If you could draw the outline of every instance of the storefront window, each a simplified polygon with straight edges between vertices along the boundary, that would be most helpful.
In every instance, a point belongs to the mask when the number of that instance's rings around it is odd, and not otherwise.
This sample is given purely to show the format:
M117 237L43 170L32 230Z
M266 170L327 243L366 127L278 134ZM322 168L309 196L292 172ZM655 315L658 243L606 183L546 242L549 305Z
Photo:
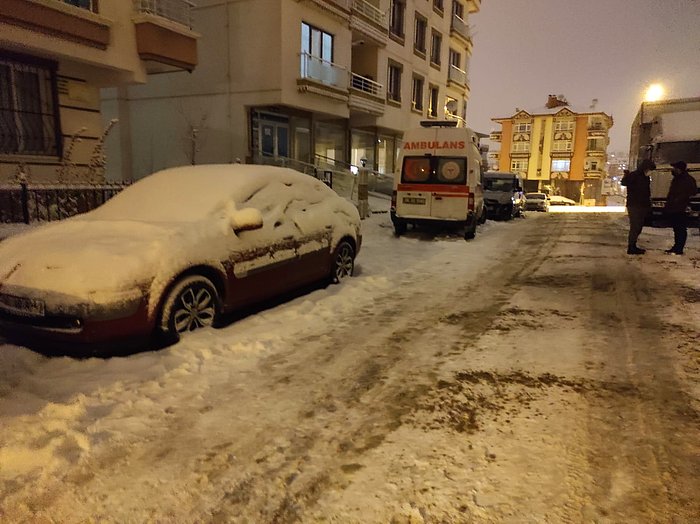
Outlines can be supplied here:
M396 161L398 154L396 140L395 138L387 135L379 135L377 146L377 171L383 174L393 174L395 170Z
M375 170L375 145L376 141L374 132L370 132L357 130L351 130L351 164L358 167L363 167L363 159L365 167L371 170Z
M333 166L341 167L347 165L346 142L346 129L344 125L330 122L315 122L315 154L318 161Z

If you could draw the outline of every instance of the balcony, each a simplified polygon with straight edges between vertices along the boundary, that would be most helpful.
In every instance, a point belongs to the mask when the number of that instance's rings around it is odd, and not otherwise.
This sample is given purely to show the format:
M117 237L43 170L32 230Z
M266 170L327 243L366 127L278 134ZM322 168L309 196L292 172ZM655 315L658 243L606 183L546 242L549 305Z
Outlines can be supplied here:
M468 11L471 15L471 13L476 13L480 11L481 4L481 0L467 0L468 7Z
M452 64L451 63L448 72L448 80L457 84L461 86L467 86L468 82L467 72L459 68Z
M604 148L594 147L592 148L587 148L586 153L587 156L592 157L604 157L606 156L606 152Z
M347 101L349 97L348 88L348 71L343 67L308 53L303 52L300 56L301 60L300 72L300 76L297 80L298 88L300 92L309 92L321 95L338 100Z
M147 62L147 71L152 72L161 72L176 69L192 71L197 64L197 40L199 35L192 30L192 9L195 5L188 0L134 0L134 7L135 14L133 20L136 31L137 50L141 59Z
M496 151L492 152L489 152L487 156L489 159L493 159L496 160L500 159L500 152Z
M351 29L358 34L353 36L353 41L361 42L365 39L369 39L374 43L382 47L386 46L388 42L388 26L384 12L366 0L353 0L350 24Z
M502 140L502 131L492 131L489 136L489 140L496 142L501 142Z
M0 22L6 23L48 35L53 37L104 50L110 44L111 36L110 22L99 16L96 1L83 0L44 2L38 2L23 0L3 0L0 4Z
M335 15L344 20L349 19L350 15L352 0L311 0L310 3L325 11L327 11ZM305 0L295 0L298 2L302 2Z
M472 41L470 28L466 22L456 14L453 14L451 24L450 35L459 39L466 47L467 53L471 55L472 49Z
M350 82L350 92L348 104L351 109L371 114L378 116L384 114L386 101L385 100L386 95L383 85L376 82L371 79L355 73L351 73Z
M603 170L600 168L593 168L591 169L585 169L584 172L584 178L587 179L602 179L603 177Z
M590 138L597 138L606 137L609 131L603 126L599 124L593 124L588 126L587 135Z

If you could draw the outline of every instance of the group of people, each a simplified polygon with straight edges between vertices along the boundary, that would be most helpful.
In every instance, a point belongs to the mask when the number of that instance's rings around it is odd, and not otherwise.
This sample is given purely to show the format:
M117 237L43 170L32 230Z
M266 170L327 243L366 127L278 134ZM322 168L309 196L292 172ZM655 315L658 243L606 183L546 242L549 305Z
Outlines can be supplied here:
M637 246L637 242L647 218L651 212L651 181L648 173L656 169L656 164L652 160L644 159L635 171L625 173L621 181L622 185L627 187L627 208L630 225L629 229L627 254L634 255L644 254L645 250ZM674 245L665 252L671 254L682 255L686 244L688 218L686 211L692 197L697 193L698 189L696 181L687 171L687 165L685 161L678 161L671 164L673 176L668 193L664 209L664 214L669 221L674 233Z

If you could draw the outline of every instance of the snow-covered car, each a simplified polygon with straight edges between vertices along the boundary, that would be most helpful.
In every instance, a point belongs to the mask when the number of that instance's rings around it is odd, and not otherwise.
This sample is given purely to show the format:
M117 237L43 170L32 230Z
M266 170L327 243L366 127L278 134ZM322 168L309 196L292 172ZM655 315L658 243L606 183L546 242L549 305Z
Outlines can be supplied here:
M525 210L548 211L550 204L549 197L546 193L533 192L529 193L526 193L525 198Z
M556 195L552 195L549 197L550 201L550 206L559 205L574 206L578 204L573 200L562 196Z
M286 168L238 164L178 167L161 171L141 180L91 212L14 236L0 243L0 330L9 336L39 342L99 343L162 336L175 341L181 333L215 324L219 315L325 279L337 282L353 274L355 258L361 246L360 216L355 206L315 178Z

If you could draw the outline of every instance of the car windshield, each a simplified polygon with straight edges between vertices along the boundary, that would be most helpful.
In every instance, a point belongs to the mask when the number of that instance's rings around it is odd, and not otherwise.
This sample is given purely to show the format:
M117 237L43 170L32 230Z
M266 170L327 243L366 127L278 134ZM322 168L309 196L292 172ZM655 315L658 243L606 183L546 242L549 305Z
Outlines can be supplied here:
M535 200L535 199L539 200L543 200L546 198L545 194L541 193L526 193L526 198L530 200Z
M513 190L513 179L495 178L491 178L487 177L484 181L484 189L488 190L495 191L509 192Z

